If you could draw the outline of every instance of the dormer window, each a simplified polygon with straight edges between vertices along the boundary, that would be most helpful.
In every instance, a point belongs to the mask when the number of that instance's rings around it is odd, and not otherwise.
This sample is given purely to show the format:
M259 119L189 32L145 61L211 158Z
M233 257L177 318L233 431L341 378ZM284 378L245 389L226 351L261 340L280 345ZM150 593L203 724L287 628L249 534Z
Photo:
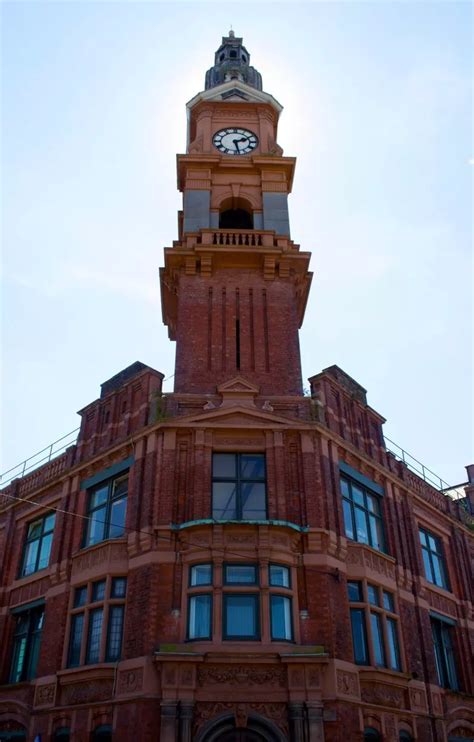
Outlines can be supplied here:
M242 59L243 63L247 63L247 59L245 55L242 55Z
M225 58L225 54L223 53L221 53L219 57L219 61L222 62L223 62Z
M229 54L230 58L234 58L233 59L237 58L237 51L235 50L230 50Z

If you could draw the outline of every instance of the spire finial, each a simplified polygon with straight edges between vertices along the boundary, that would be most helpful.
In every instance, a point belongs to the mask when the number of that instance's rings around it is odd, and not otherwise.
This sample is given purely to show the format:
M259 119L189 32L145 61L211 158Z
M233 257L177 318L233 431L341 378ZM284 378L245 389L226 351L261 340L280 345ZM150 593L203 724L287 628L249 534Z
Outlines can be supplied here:
M235 38L235 33L232 28L232 24L229 32L229 37L231 38Z

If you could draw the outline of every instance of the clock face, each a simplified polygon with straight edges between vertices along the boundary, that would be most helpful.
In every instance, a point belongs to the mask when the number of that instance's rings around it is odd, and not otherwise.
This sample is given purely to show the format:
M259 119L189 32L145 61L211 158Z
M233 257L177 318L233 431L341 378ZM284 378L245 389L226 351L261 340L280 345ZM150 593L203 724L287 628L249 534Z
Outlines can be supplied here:
M213 144L222 153L228 155L245 155L251 153L256 147L258 143L258 138L255 134L248 130L240 128L226 128L215 133L213 137Z

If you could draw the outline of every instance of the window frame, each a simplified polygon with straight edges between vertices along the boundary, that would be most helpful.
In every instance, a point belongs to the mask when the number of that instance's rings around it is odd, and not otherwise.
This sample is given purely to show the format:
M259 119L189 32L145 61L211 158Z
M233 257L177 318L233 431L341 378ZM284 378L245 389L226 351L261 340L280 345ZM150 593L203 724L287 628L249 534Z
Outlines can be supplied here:
M217 522L236 521L241 521L245 522L254 521L264 521L268 519L267 475L266 455L265 452L256 452L246 451L242 452L228 451L213 451L212 456L212 492L211 503L212 519ZM264 517L247 518L243 516L242 487L247 484L262 484L264 488L265 512ZM235 483L235 517L231 518L223 518L219 519L215 517L214 496L214 484ZM263 478L246 478L241 476L241 462L242 458L247 456L257 456L261 458L263 462ZM214 473L214 457L220 455L235 456L235 477L228 477L216 476Z
M260 595L259 591L245 592L239 590L234 592L222 592L222 639L225 641L261 641L261 624L260 620L261 616ZM229 600L233 598L244 598L251 598L254 604L254 621L256 628L255 634L239 635L229 634L227 630L228 621L228 617L227 613Z
M126 525L128 506L129 484L129 471L127 470L106 480L102 481L87 489L86 512L86 521L82 541L82 548L86 548L97 545L106 541L124 537L127 529ZM103 520L103 535L101 539L91 542L90 537L90 528L93 521L92 517L95 512L104 509L104 502L93 508L89 507L93 497L96 492L107 487L107 498L105 502L105 514ZM114 503L119 501L125 499L125 507L124 520L122 528L122 533L114 536L110 534L111 527L118 525L111 522L111 514ZM127 485L126 494L122 493L116 496L113 495L117 482L127 479Z
M212 592L197 590L188 594L187 607L186 636L186 640L191 642L202 641L208 641L212 640L213 632L214 602ZM209 612L209 630L207 636L191 636L190 632L191 624L191 602L195 599L200 597L205 597L209 598L210 611ZM200 587L199 585L194 587Z
M14 627L8 682L11 684L17 684L23 682L27 682L35 678L41 645L41 640L44 623L45 613L45 604L43 604L27 607L23 610L16 610L14 616L18 626ZM21 633L18 629L21 617L26 617L26 627ZM35 619L39 619L40 626L35 628ZM21 663L21 669L18 671L19 663ZM21 646L24 639L24 647Z
M383 496L365 484L352 478L343 471L339 472L340 485L339 485L342 502L342 519L345 537L354 542L366 545L381 553L388 554L387 541L382 510L382 502ZM367 538L367 542L358 538L356 516L356 510L363 513ZM370 523L370 515L375 518L376 525L379 524L381 537L381 548L374 544ZM363 506L355 502L352 493L354 487L362 491L364 504ZM346 515L344 503L348 504L350 512L352 536L348 534L346 522ZM377 504L377 513L373 512L368 506L368 496L374 499ZM347 484L349 491L348 498L343 491L343 481Z
M423 569L426 580L431 584L446 590L450 592L450 584L442 538L420 524L418 527ZM441 576L441 585L436 581L436 570L434 569L433 556L434 554L438 561L439 569ZM425 552L428 559L431 574L433 579L428 575L424 556ZM435 543L436 549L432 549L430 545L430 538ZM425 537L426 545L422 544L422 533Z
M52 548L54 537L54 531L56 523L56 512L52 511L44 514L27 523L27 528L23 546L18 578L22 578L30 576L49 567L50 563ZM25 571L26 565L25 563L29 544L39 541L35 559L35 568L27 572ZM47 563L45 566L39 566L42 550L43 540L51 534L51 542L49 547ZM28 538L28 532L32 526L41 521L41 534L36 538ZM45 521L51 517L53 518L52 528L45 532Z
M95 664L119 662L122 656L125 622L127 594L127 576L121 575L108 575L107 577L91 580L86 583L75 586L71 592L68 620L67 645L65 650L64 667L69 668L85 667ZM110 655L109 637L111 628L111 616L116 608L121 608L121 631L119 651L114 657ZM91 616L96 615L99 610L102 616L99 636L98 659L91 659L90 654L91 628ZM73 638L73 629L78 616L82 616L82 628L80 633L79 646L78 658L76 662L77 650L72 660ZM115 597L114 592L115 580L125 580L125 590L123 596ZM94 588L105 582L104 596L99 599L94 599ZM81 602L76 605L76 595L86 587L85 602Z
M458 665L455 647L455 639L453 636L455 627L451 623L431 615L430 619L433 641L433 648L437 677L439 686L448 689L458 692L460 688Z
M259 564L254 562L223 562L223 578L222 583L224 588L233 587L245 587L249 588L260 586L259 571ZM227 574L227 569L233 567L251 567L254 569L255 579L253 582L243 581L228 581Z
M369 666L390 670L394 672L403 672L404 665L401 640L400 619L397 610L397 597L395 593L389 590L384 585L380 585L365 579L347 580L347 594L350 608L354 663L363 666ZM356 657L352 619L353 612L360 612L363 618L364 648L368 662L357 661ZM376 638L373 631L373 620L377 625L378 637L380 637L380 644L382 663L376 661L377 654L376 649ZM349 596L349 585L358 585L360 600L351 600ZM391 603L393 610L387 608L384 598L385 593L391 597ZM372 589L376 591L377 597L375 603L368 599ZM392 651L392 639L395 640ZM393 629L388 628L391 624Z
M270 629L271 642L281 642L294 643L294 631L293 608L293 603L292 596L278 592L271 591L269 595L269 607ZM289 630L290 636L289 638L275 637L274 634L273 601L274 598L279 598L288 601L289 609Z

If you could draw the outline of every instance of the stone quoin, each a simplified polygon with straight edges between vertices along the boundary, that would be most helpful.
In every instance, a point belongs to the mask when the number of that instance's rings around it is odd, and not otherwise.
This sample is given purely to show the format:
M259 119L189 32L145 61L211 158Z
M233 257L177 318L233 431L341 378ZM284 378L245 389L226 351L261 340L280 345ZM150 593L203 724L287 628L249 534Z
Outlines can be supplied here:
M81 425L76 443L44 465L10 483L0 493L0 550L2 566L0 598L0 741L73 742L378 742L452 742L474 738L473 607L472 560L473 550L474 468L469 466L465 497L456 501L413 472L387 448L383 433L384 418L367 404L366 390L335 364L309 379L309 393L303 391L298 334L311 284L310 255L292 240L288 207L296 161L278 145L278 122L282 107L264 88L242 39L231 32L222 41L202 91L189 102L186 152L177 157L178 186L183 195L178 238L165 252L160 274L163 320L176 347L174 392L162 393L163 374L137 361L101 385L100 397L80 411Z

